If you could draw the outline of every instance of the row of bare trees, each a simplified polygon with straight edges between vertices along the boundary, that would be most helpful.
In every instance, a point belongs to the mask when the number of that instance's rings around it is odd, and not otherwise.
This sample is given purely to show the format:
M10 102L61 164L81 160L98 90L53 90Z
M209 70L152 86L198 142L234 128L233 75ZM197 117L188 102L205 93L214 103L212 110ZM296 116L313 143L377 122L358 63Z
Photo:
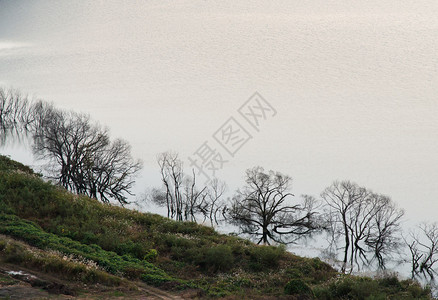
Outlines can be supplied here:
M396 206L389 197L375 193L350 181L342 182L335 182L329 187L324 190L321 196L326 204L325 217L330 240L330 246L335 254L339 249L343 255L341 271L346 272L348 268L351 272L355 267L358 271L362 266L371 266L375 261L380 269L385 269L389 260L398 256L400 262L408 262L411 267L411 277L429 281L432 285L438 272L437 266L438 258L438 223L423 223L405 233L401 230L401 222L405 212Z
M233 196L225 200L225 183L215 180L199 187L196 181L196 174L193 170L191 175L187 175L184 171L182 162L175 153L166 152L158 155L158 163L164 188L153 190L150 196L154 203L167 208L167 216L176 220L185 221L209 220L212 227L222 221L238 226L241 234L248 236L260 244L284 244L293 243L302 238L308 238L315 234L325 234L328 238L329 245L326 251L333 257L340 255L341 272L349 272L372 266L385 270L389 262L402 257L403 249L409 249L409 259L403 258L412 265L412 276L433 279L436 274L435 266L438 261L438 224L424 224L416 231L404 236L401 228L401 224L404 213L388 196L376 193L351 181L336 181L322 192L319 199L305 194L296 201L290 190L291 178L287 175L257 167L247 170L245 176L245 186L237 190Z
M309 196L304 196L302 203L293 203L290 191L291 178L280 173L266 172L260 166L249 170L246 174L246 186L239 190L232 199L224 199L226 188L226 183L215 179L201 186L196 182L196 173L193 169L191 175L187 175L184 171L182 162L176 153L166 152L159 154L157 160L163 185L163 189L153 189L149 196L151 201L160 206L167 207L167 217L180 221L195 221L199 218L204 222L208 219L212 227L223 221L227 221L238 226L243 234L257 238L258 243L269 244L273 241L279 243L291 243L300 237L307 236L321 229L321 225L316 220L315 199Z
M201 216L204 222L208 219L211 225L218 225L222 214L225 208L224 202L222 198L226 189L225 183L215 179L208 184L200 188L197 184L196 179L196 173L192 170L191 176L185 173L183 167L183 163L176 153L166 152L159 155L157 159L160 170L161 178L164 189L153 189L151 195L151 199L154 203L167 208L167 217L180 221L187 220L197 222L197 217Z
M12 135L26 134L31 137L33 150L36 157L43 160L47 163L48 176L62 186L69 190L79 194L83 194L99 199L104 202L116 201L123 205L128 203L127 196L132 194L131 189L134 183L134 178L142 166L141 161L133 159L130 145L121 139L111 140L107 129L92 121L88 115L57 109L53 105L43 101L30 101L17 92L0 89L0 123L1 135L3 142Z

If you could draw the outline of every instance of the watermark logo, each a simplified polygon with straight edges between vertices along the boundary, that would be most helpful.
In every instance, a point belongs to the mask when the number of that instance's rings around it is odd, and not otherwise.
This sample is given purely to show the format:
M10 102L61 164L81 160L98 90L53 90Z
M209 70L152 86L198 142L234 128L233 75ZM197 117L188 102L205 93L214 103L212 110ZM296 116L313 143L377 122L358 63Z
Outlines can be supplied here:
M190 166L198 170L198 175L203 175L208 181L212 179L210 175L215 176L217 171L223 168L224 164L228 162L228 161L224 159L221 153L214 148L210 147L206 140L188 159L190 162Z
M262 123L269 118L274 117L277 113L273 106L269 103L257 92L251 96L238 110L239 114L249 123L250 123L255 130L259 131Z
M272 117L276 116L277 112L271 104L256 91L237 111L237 114L233 114L228 120L213 133L212 138L219 147L211 145L207 139L188 159L191 167L197 170L198 175L202 175L205 179L206 184L216 176L216 172L222 169L227 162L237 154L239 150L243 148L253 137L251 131L259 132L262 124ZM241 124L242 119L247 122L243 122L245 126Z
M230 117L213 135L213 138L233 157L248 141L252 139L251 134L239 123L238 123L234 117Z

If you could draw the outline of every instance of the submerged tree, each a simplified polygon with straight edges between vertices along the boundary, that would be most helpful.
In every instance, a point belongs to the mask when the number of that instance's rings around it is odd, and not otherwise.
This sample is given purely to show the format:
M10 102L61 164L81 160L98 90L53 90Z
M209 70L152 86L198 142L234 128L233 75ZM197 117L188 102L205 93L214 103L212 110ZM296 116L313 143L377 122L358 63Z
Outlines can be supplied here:
M196 185L196 174L194 170L192 170L192 177L187 176L184 180L183 191L184 189L183 196L183 203L184 219L189 221L196 222L197 221L196 216L199 213L203 213L204 209L207 205L206 199L207 195L206 190L206 186L199 190Z
M204 220L209 219L211 226L219 225L219 218L221 215L223 219L227 218L225 216L227 207L223 200L224 194L227 188L226 183L216 178L209 182L207 189L207 199L203 208Z
M179 159L177 154L168 152L165 152L158 155L157 160L160 170L161 178L164 188L164 192L158 189L153 190L152 195L152 201L161 206L166 206L167 210L167 218L174 218L177 220L183 220L183 194L182 188L184 177L182 161Z
M193 171L193 177L188 177L184 172L183 167L183 163L179 158L177 153L165 152L159 155L157 159L164 188L164 191L159 189L155 189L152 194L152 201L161 206L165 206L167 209L167 214L168 218L174 218L179 221L187 220L196 221L196 215L202 211L206 195L205 192L205 187L199 190L196 185L196 175Z
M7 138L11 137L15 138L19 138L29 130L33 122L33 116L32 103L27 98L23 96L17 91L11 90L7 90L0 88L0 145L5 143Z
M400 222L404 215L404 211L396 206L394 202L388 197L377 195L376 200L380 202L376 208L376 212L373 216L365 236L365 243L373 254L374 257L377 261L379 268L386 269L387 259L402 246L402 242L400 238L401 234Z
M291 182L291 178L278 172L269 171L267 174L262 167L256 167L246 171L246 186L238 191L233 199L229 214L233 223L238 226L243 234L247 234L255 238L258 244L269 244L273 241L282 244L295 242L298 238L307 236L321 228L316 219L316 212L314 209L314 202L312 198L307 197L303 203L293 203L291 199L293 196L289 191Z
M158 155L157 160L160 170L161 178L163 185L163 189L153 189L151 195L151 201L160 206L167 207L167 217L180 221L192 221L196 222L198 216L202 216L204 220L209 219L212 227L214 223L218 224L218 214L223 208L222 196L225 190L225 184L217 180L213 180L209 184L199 187L196 180L196 172L192 169L192 174L188 175L184 172L183 163L179 158L177 153L165 152Z
M331 238L331 245L337 245L340 239L343 241L343 257L341 271L345 272L349 263L352 271L354 265L359 267L363 265L370 265L373 258L377 260L379 267L385 268L385 258L399 246L397 235L400 228L399 223L404 213L394 205L389 197L377 194L367 189L349 181L344 181L340 182L336 181L329 187L325 189L321 195L326 204L327 210L327 216L330 224L329 231Z
M413 279L415 278L422 277L427 280L434 281L437 274L437 269L436 265L438 261L438 223L425 223L418 226L420 232L411 232L408 238L404 238L405 243L408 247L410 252L411 274Z

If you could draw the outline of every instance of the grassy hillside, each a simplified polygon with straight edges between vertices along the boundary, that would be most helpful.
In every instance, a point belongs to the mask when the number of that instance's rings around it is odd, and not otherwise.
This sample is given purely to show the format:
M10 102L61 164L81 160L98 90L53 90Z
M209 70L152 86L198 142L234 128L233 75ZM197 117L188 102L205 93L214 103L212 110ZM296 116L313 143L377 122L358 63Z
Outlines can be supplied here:
M341 275L320 260L297 257L285 251L283 247L257 246L244 239L217 233L213 229L190 222L175 222L155 214L143 213L101 203L96 200L72 194L50 183L45 182L29 168L0 155L0 234L0 259L5 263L12 263L29 268L39 269L84 283L126 287L139 281L165 289L199 298L218 297L237 298L280 297L294 300L298 294L303 299L309 298L328 299L429 299L429 292L411 281L399 281L395 278L373 279ZM37 255L29 247L33 247L41 252Z

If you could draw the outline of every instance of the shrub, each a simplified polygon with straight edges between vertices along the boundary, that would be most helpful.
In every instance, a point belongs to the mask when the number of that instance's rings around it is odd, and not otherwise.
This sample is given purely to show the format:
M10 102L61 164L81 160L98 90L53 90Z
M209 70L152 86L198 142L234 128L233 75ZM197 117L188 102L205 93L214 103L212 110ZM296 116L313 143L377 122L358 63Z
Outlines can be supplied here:
M396 276L387 276L389 277L384 277L378 280L380 286L392 288L399 289L403 288L400 282Z
M313 289L316 298L321 299L365 299L369 300L400 299L430 299L430 291L422 288L419 284L412 281L405 281L399 282L395 276L376 280L366 277L344 276L334 280L327 285L322 286L318 286Z
M34 172L31 168L13 160L5 156L1 155L0 156L0 171L20 171L24 173L30 174L34 174Z
M303 277L302 273L299 269L295 268L289 268L285 270L285 274L289 277L295 279L295 278L299 278Z
M283 246L276 247L272 246L257 246L249 248L250 261L251 260L249 265L251 270L257 271L261 271L267 268L273 268L278 267L279 260L285 252L285 247Z
M287 283L284 289L285 294L290 295L312 295L312 289L303 281L299 279L293 279Z
M412 280L405 280L400 282L401 284L406 290L412 298L417 299L429 299L430 295L431 295L431 291L430 287L422 288L420 284L419 283Z
M158 254L157 250L153 249L150 249L144 257L144 261L145 260L149 262L155 262L158 256Z
M224 271L228 270L233 267L234 259L232 252L231 247L224 245L219 245L214 247L213 247L208 250L205 255L205 261L207 269L211 269L214 271Z

